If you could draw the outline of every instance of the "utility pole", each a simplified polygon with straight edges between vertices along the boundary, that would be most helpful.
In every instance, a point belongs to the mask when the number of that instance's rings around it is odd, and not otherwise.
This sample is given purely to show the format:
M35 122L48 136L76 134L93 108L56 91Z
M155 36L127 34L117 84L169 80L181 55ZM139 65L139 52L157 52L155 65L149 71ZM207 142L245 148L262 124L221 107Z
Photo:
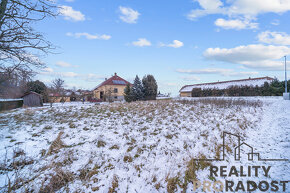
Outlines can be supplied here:
M287 93L287 61L286 56L284 56L285 60L285 93L283 93L283 96L284 100L290 100L290 93Z
M286 62L287 64L286 56L284 56L285 60L285 93L287 93L287 71Z

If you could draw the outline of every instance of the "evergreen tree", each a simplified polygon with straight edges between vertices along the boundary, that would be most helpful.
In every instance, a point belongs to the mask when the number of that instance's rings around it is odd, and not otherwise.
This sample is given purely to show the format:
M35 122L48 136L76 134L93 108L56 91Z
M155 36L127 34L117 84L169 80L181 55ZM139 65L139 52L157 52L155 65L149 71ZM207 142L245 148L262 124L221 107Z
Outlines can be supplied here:
M124 98L126 102L132 102L133 100L131 88L130 84L128 83L125 88L124 91Z
M34 81L32 81L27 83L28 90L31 91L41 94L45 93L47 90L47 89L46 85L42 82L38 80Z
M147 100L156 100L157 92L158 88L157 83L153 75L146 75L148 76L144 76L142 80L144 92L144 99Z
M283 82L280 81L276 78L271 82L270 87L270 91L272 96L282 96L285 89Z
M38 80L34 81L32 81L27 83L26 88L27 86L27 91L32 91L42 95L45 102L49 101L48 100L48 94L46 85L42 82Z
M191 93L192 97L201 97L202 96L202 92L201 88L193 88L192 91L192 95Z
M133 86L131 90L132 96L132 100L135 101L142 100L144 99L143 86L138 76L136 74L136 78L135 78Z

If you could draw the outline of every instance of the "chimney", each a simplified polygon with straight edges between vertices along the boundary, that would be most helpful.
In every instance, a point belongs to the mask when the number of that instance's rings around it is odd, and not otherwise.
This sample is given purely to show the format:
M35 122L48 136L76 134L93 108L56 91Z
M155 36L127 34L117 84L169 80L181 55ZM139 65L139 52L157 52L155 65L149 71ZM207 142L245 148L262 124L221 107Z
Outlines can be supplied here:
M107 78L104 79L107 80Z
M114 75L117 76L117 73L115 71Z

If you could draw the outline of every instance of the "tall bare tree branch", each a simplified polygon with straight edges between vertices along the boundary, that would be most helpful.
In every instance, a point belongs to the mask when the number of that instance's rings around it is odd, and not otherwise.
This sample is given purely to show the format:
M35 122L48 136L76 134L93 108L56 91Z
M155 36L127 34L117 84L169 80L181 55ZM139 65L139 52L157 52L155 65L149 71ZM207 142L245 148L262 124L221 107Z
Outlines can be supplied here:
M9 78L13 74L18 74L24 71L31 72L37 68L40 68L45 66L43 62L39 58L41 55L50 53L54 48L52 44L43 37L42 33L35 31L32 26L35 23L43 20L48 17L53 17L57 15L57 7L54 0L1 0L0 7L0 73L7 73Z

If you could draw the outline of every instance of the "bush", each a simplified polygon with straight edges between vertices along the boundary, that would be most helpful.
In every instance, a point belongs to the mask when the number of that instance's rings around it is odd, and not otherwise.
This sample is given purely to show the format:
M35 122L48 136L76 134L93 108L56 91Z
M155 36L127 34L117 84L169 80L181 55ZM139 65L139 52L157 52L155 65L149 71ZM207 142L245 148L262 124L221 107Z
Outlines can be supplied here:
M142 82L143 86L144 98L146 100L156 100L157 92L158 88L157 83L153 75L147 75L143 77Z
M128 83L125 88L124 91L124 98L126 102L132 102L133 101L133 97L131 91L131 87L129 83Z

